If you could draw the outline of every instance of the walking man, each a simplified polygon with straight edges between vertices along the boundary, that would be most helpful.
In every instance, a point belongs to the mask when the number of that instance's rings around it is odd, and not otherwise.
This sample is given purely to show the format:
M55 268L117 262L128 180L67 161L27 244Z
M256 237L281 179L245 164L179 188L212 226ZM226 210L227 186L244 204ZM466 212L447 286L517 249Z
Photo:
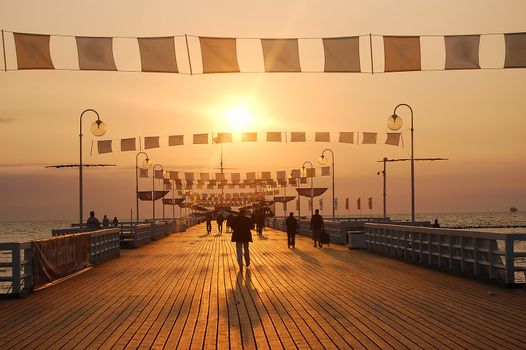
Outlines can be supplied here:
M210 234L212 230L212 228L211 217L209 213L206 217L206 226L207 234Z
M310 228L312 232L312 236L314 243L314 247L318 246L322 248L322 244L320 239L323 231L324 225L323 219L321 215L319 213L319 209L317 209L316 208L314 216L313 214L310 221Z
M245 216L245 209L240 209L239 216L233 218L232 223L232 229L233 231L231 241L236 243L236 248L237 260L241 271L243 268L243 256L244 258L247 269L250 265L249 242L252 242L252 238L251 231L253 228L253 224L251 218Z
M293 212L290 212L289 216L286 220L285 222L287 231L287 236L288 248L292 247L295 248L295 237L297 230L298 232L299 227L298 223L294 216Z

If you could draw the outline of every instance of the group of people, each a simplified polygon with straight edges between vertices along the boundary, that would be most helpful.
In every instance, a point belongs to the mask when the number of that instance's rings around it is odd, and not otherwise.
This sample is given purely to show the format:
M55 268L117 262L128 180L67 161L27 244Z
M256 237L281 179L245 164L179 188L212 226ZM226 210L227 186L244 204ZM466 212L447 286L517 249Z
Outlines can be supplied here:
M95 213L94 211L90 211L90 215L86 222L86 227L89 229L97 229L101 228L101 224L97 217L96 218ZM110 221L106 214L105 214L102 221L102 227L109 227L111 223L112 226L117 226L119 222L116 216L115 216L111 222Z
M310 228L312 233L312 237L314 242L314 247L322 247L322 244L328 244L328 238L325 233L323 217L319 213L319 209L316 209L310 220ZM299 231L299 224L295 217L293 212L291 212L285 221L287 236L287 240L288 248L295 248L295 236Z
M223 230L223 223L226 222L226 232L229 232L230 226L231 228L231 223L233 216L230 214L227 215L226 218L221 214L217 215L216 220L217 225L219 234L222 234ZM212 215L207 215L205 219L206 224L206 228L207 234L211 234L212 228Z

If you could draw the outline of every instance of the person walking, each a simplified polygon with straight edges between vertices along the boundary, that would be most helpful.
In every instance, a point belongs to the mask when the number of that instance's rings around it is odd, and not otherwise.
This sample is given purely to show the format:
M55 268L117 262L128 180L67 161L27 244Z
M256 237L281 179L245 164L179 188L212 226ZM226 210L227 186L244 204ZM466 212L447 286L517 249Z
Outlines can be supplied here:
M257 213L255 217L256 224L257 230L258 235L262 235L265 224L265 212L263 208L260 208Z
M222 234L222 229L224 218L221 213L217 216L216 223L217 221L218 230L219 234Z
M287 236L288 248L292 247L295 248L295 235L299 228L299 225L297 221L294 216L294 212L290 212L289 216L285 221L287 232Z
M209 213L206 217L206 228L207 234L210 234L212 230L212 225L211 220L212 220L210 215Z
M324 228L324 224L322 216L319 213L319 209L317 209L316 208L314 216L313 214L310 221L310 228L312 232L312 236L314 243L314 247L318 246L322 248L322 244L320 239Z
M231 241L236 243L236 248L237 260L241 271L243 268L243 256L245 261L246 267L249 268L250 264L249 243L252 242L252 236L251 231L254 227L251 218L245 216L245 209L240 209L239 215L232 220L232 225L231 227L233 231Z

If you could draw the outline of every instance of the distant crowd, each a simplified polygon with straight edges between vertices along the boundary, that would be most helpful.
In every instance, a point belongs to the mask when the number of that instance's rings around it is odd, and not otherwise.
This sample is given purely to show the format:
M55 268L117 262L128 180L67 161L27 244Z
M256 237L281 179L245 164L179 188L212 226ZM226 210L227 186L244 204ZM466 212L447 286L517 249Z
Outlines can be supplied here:
M97 217L96 218L95 213L94 211L90 211L90 215L86 222L86 227L91 230L99 229L101 228L101 224ZM115 216L111 222L110 221L107 215L105 214L102 221L102 227L117 226L119 222L116 216Z

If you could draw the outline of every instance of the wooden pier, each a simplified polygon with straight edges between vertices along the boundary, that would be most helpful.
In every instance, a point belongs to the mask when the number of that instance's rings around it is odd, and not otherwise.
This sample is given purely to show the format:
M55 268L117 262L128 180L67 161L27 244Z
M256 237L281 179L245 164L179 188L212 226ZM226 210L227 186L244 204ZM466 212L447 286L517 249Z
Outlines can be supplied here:
M287 249L285 233L267 229L262 238L253 233L254 242L251 246L252 267L240 271L235 258L235 246L230 241L230 234L206 236L204 225L198 225L138 249L121 251L121 257L104 263L63 282L20 299L0 300L0 349L66 348L71 349L174 348L319 349L404 349L459 349L524 349L526 345L526 291L522 289L507 289L373 254L336 245L315 249L310 239L298 235L295 249Z

